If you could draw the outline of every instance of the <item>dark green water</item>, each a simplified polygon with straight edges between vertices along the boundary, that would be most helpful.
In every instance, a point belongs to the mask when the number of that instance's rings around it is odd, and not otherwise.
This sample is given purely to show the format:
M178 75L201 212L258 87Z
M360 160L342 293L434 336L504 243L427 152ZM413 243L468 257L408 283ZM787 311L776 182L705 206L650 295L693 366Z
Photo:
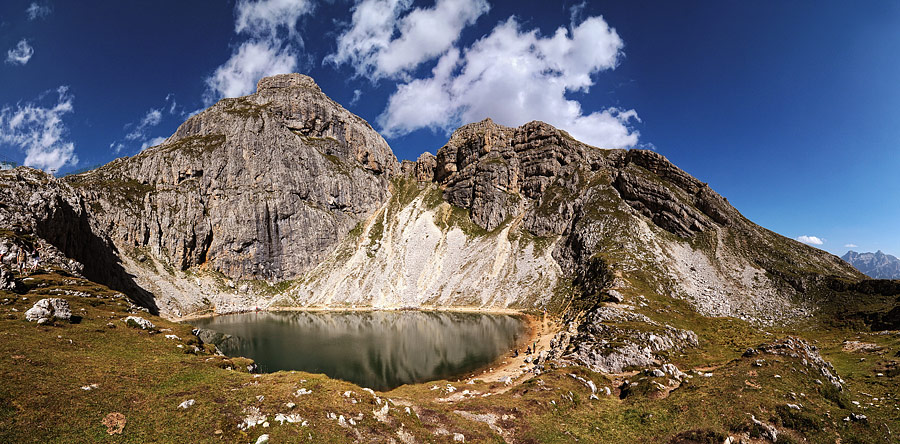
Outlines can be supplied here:
M298 370L326 375L378 390L386 390L405 384L454 377L483 367L511 349L525 330L522 322L513 316L442 312L390 311L369 312L268 312L236 314L192 321L193 325L234 336L218 346L226 355L250 357L256 361L261 371Z

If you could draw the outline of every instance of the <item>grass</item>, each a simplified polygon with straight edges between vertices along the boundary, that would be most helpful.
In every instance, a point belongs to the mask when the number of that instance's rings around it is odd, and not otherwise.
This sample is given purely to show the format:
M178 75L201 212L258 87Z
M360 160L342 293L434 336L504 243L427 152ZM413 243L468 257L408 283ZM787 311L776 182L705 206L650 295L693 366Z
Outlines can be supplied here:
M475 396L449 403L439 400L445 395L430 389L434 385L485 392L502 388L502 384L481 382L471 385L442 381L400 387L379 397L393 399L386 424L375 419L372 411L380 408L375 399L353 384L301 372L280 372L256 376L235 370L245 367L248 361L192 352L197 343L188 326L141 313L164 332L154 333L126 327L122 321L130 305L117 293L89 281L51 273L34 275L25 294L0 293L0 438L1 442L251 442L265 432L276 442L337 442L398 439L400 429L422 442L444 442L436 430L463 434L468 442L503 442L500 434L470 415L492 415L508 440L515 442L682 442L691 437L717 437L754 430L749 415L778 427L781 442L860 442L891 442L887 430L900 430L895 376L875 376L897 358L899 336L848 331L794 332L816 343L846 382L844 392L818 384L800 360L784 356L740 357L740 348L771 336L759 333L733 319L710 319L706 325L695 324L699 319L670 319L671 323L695 322L694 329L705 339L698 350L673 358L684 371L698 364L714 365L711 377L694 376L661 400L654 390L636 390L624 398L603 396L593 401L585 385L567 375L573 373L615 391L622 381L579 367L553 369L507 391L487 397ZM36 299L56 294L61 290L83 291L91 297L61 295L83 319L80 323L39 326L23 320L23 313ZM122 412L127 422L122 436L109 436L100 421L110 412ZM237 427L252 406L268 416L269 428L258 426L245 431ZM867 341L882 347L878 352L844 352L840 344L846 339ZM294 412L309 422L305 425L274 422L274 414ZM329 413L351 417L364 416L355 426L341 426ZM867 415L867 422L842 421L853 412ZM197 403L186 410L177 406L189 398ZM313 392L299 397L292 395L301 386ZM787 403L803 405L800 411L787 407ZM760 368L753 365L760 357L766 361ZM176 334L180 340L166 339L165 334ZM80 389L97 383L95 390ZM413 406L409 415L403 405ZM789 332L774 332L777 338ZM297 403L292 410L285 403Z
M250 360L212 356L208 348L193 351L198 344L189 327L144 314L163 334L128 328L122 321L131 306L119 294L95 283L54 273L35 275L27 284L26 294L0 293L0 442L248 442L267 432L274 442L309 442L388 441L408 435L420 442L446 442L453 433L463 434L468 442L721 442L726 435L748 433L759 437L764 431L750 420L751 416L779 428L779 442L891 442L900 428L897 382L900 372L900 335L866 333L866 314L883 312L897 305L896 295L832 283L830 295L835 320L764 330L739 319L702 317L686 301L673 297L675 290L662 271L648 265L624 239L634 236L630 210L618 198L605 172L577 180L591 182L591 193L585 197L585 222L605 227L583 280L558 280L547 310L556 316L602 304L605 285L613 275L628 282L622 291L627 299L647 304L635 309L662 324L697 332L700 346L662 355L683 370L697 369L712 376L693 376L668 393L657 388L669 378L597 374L583 367L546 368L544 373L508 390L499 384L480 382L470 385L445 380L400 387L375 399L357 386L320 375L292 371L253 376L244 372ZM441 228L459 227L469 237L492 235L472 222L468 210L450 205L437 185L422 185L409 178L394 178L391 183L392 199L369 229L369 245L384 237L384 222L420 197ZM845 382L843 391L817 381L800 359L780 356L741 357L745 349L789 335L802 337L815 344ZM67 298L82 323L39 326L23 320L23 314L38 298L50 296ZM733 249L790 248L786 240L762 236L742 244L727 232L722 243L710 233L700 233L691 240L692 247L709 252L721 247ZM122 412L128 421L123 436L109 437L101 421L109 412ZM555 239L534 237L519 228L511 230L513 239L543 252ZM271 427L238 428L249 408L259 408L268 418ZM444 401L445 394L430 387L447 385L491 395ZM613 390L614 395L592 399L585 385L569 376L570 372ZM285 292L292 283L249 282L256 293L270 295ZM844 340L871 342L882 348L866 352L844 351ZM546 211L568 198L565 188L549 188ZM275 413L297 413L308 425L274 423ZM784 279L801 278L808 264L794 264L778 262L772 270L800 270ZM645 332L660 328L641 323L619 323L616 327ZM385 423L372 414L383 402L392 402ZM354 425L342 425L329 414L362 418ZM141 193L140 184L123 183L125 195ZM352 240L361 237L365 226L361 222L350 233ZM867 421L843 421L853 413L867 415ZM860 314L856 319L835 318L842 311ZM197 402L187 410L176 407L187 398ZM300 387L313 391L311 395L293 396ZM88 297L63 295L65 291L87 293ZM637 385L620 391L628 377ZM339 159L324 156L340 170ZM493 428L477 418L492 418ZM663 232L659 235L670 241L674 235ZM164 338L166 333L178 335L178 340ZM80 389L98 383L96 390Z

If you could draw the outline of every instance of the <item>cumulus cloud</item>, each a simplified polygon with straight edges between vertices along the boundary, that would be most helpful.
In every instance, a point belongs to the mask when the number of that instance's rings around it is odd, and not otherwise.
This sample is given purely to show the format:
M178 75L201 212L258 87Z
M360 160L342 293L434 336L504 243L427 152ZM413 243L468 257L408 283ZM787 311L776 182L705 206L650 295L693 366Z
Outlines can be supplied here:
M796 240L803 243L811 245L822 245L825 243L825 239L820 238L815 236L802 235L798 237L797 236Z
M38 102L44 100L46 95L39 97L37 102L30 102L23 105L17 104L15 108L7 105L0 110L0 143L11 145L25 152L25 165L50 171L57 170L66 165L77 165L78 159L74 151L74 144L64 139L67 129L63 121L64 115L74 112L73 99L66 86L62 86L55 91L57 95L56 103L45 106Z
M351 25L338 39L337 51L327 57L326 61L339 65L347 63L351 64L359 75L375 80L380 78L402 76L422 63L446 52L458 39L463 29L475 22L477 18L488 12L489 6L485 0L438 0L432 8L415 8L401 18L401 14L410 9L411 2L407 0L361 0L354 8Z
M297 35L295 27L300 17L313 11L312 3L308 0L239 0L235 7L235 32L240 35L247 35L248 39L237 46L228 61L221 65L206 79L207 89L204 101L211 103L220 98L241 96L254 92L257 81L262 77L295 71L298 65L299 48L303 44Z
M28 43L27 39L23 39L18 42L16 46L9 50L8 49L6 63L16 65L25 65L31 58L34 52L33 47Z
M849 243L844 245L845 248L858 248L858 245L856 245L852 243Z
M511 17L465 50L452 48L442 55L428 78L418 79L399 85L378 121L386 135L390 137L406 134L420 128L448 130L459 125L489 117L502 124L514 126L533 120L542 120L567 131L579 140L603 148L619 148L632 147L637 143L639 134L628 126L639 119L635 110L610 108L585 114L579 102L565 98L567 93L578 92L587 93L594 84L592 77L595 73L617 67L624 43L614 29L610 28L602 17L591 17L570 28L560 27L552 36L542 37L537 30L522 30L515 17Z
M243 96L254 92L257 81L263 77L276 74L293 72L298 64L296 53L291 45L282 47L279 41L249 41L243 43L225 64L221 65L206 81L208 88L213 94L212 99Z
M45 17L51 13L51 8L46 5L40 5L36 2L32 2L26 10L26 14L29 20L34 20Z
M235 33L247 33L255 37L267 37L277 35L279 27L284 27L291 34L295 33L294 25L302 15L312 12L312 3L307 0L266 0L260 1L240 0L235 7L236 18L235 25Z

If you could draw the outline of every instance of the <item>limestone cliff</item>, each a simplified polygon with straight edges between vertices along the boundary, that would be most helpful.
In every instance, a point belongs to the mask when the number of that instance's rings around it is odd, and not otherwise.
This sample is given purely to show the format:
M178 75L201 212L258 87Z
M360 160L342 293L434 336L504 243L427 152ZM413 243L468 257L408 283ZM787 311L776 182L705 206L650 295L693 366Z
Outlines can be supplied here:
M162 311L182 313L200 308L202 297L189 296L189 286L178 292L185 282L174 275L195 268L235 280L278 282L296 278L315 265L361 220L388 198L388 179L399 167L387 143L367 123L328 98L307 75L281 75L260 80L256 94L234 99L225 99L189 119L166 141L131 158L119 159L103 167L67 180L89 203L100 232L107 234L118 246L125 265L147 289L163 300Z

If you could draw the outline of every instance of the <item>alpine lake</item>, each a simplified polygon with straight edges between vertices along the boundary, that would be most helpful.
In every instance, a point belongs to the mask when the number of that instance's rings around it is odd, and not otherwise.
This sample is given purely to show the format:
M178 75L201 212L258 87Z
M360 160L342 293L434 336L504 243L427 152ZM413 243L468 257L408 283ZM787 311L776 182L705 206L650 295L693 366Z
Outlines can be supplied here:
M213 342L228 356L241 356L253 359L263 373L292 370L323 374L380 391L388 390L406 384L459 377L489 365L502 355L510 352L526 334L526 324L521 318L511 315L429 311L347 311L329 312L307 311L285 311L281 312L256 312L226 315L192 320L191 325L219 333Z

